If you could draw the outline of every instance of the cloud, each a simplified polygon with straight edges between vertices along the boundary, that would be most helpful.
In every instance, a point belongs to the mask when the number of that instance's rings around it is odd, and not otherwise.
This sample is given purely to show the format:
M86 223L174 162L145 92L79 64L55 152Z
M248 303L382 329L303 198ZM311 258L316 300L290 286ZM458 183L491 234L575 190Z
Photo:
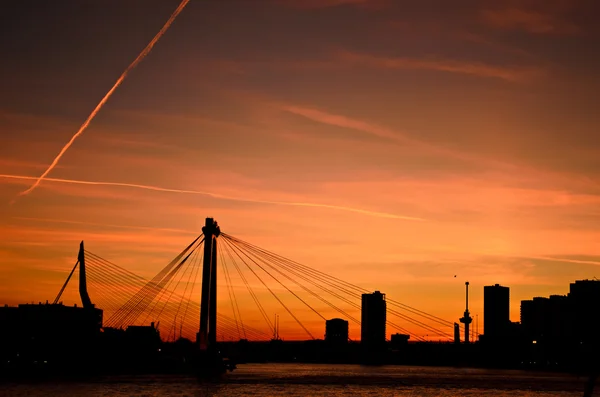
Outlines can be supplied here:
M351 118L343 115L333 114L312 108L292 105L279 105L281 110L307 118L314 121L325 124L359 131L390 141L394 141L401 144L410 145L423 149L431 153L436 154L455 159L472 162L497 168L510 169L515 169L514 165L469 153L464 153L416 139L395 130L373 123Z
M465 61L441 58L391 57L342 50L336 50L331 55L317 59L287 59L275 58L259 60L241 60L209 59L203 62L202 68L211 68L221 73L246 74L260 72L267 70L295 72L312 71L336 71L358 67L377 69L400 70L423 70L437 72L451 73L475 77L497 79L513 83L530 81L546 74L542 68L529 66L524 67L496 65L474 61ZM492 43L484 38L473 35L464 35L454 34L457 38L499 48L502 46L502 51L516 53L523 55L527 54L522 50L513 48L496 43Z
M365 8L380 8L387 4L388 0L275 0L276 3L279 4L294 8L303 9L318 9L342 6L355 6Z
M357 208L319 203L301 202L290 202L266 200L229 196L216 193L205 191L165 188L156 186L137 184L99 181L88 181L68 179L52 178L45 178L45 181L67 184L72 184L94 186L108 186L149 190L158 192L173 193L196 195L201 195L219 199L242 202L261 204L267 204L285 206L307 207L329 209L350 212L376 217L412 221L422 221L425 219L383 212L371 211ZM37 178L30 176L12 175L0 174L0 178L16 180L36 180Z
M122 225L101 223L77 221L58 219L28 217L27 217L13 217L13 219L19 220L49 223L56 223L72 225L92 226L96 227L107 228L128 229L141 230L154 231L181 234L197 234L196 231L182 229L164 228L129 225Z
M544 261L563 263L590 265L600 266L600 261L596 260L590 260L576 259L565 257L566 256L558 257L535 256L537 257L530 257L527 259L532 259Z
M493 65L480 62L472 62L444 59L426 59L399 57L385 57L347 51L341 51L336 54L340 60L354 64L380 69L401 69L426 70L461 74L479 77L494 78L510 82L517 82L526 81L541 74L541 70L534 68L521 68Z
M416 143L412 139L391 129L374 124L340 115L325 112L317 109L291 105L285 105L280 108L283 110L321 123L365 132L383 139L406 143L411 142Z
M581 32L580 28L573 24L567 21L562 19L557 15L539 11L513 7L501 9L486 9L481 12L482 21L487 25L494 28L505 30L512 30L523 31L534 34L547 35L547 34L570 35L577 34Z

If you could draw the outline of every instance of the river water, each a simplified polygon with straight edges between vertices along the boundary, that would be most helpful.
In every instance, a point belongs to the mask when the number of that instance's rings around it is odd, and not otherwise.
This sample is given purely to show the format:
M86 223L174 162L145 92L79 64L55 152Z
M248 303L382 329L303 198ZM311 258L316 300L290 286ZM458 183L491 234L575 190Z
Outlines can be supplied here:
M214 397L249 396L261 397L280 396L321 396L326 397L349 396L367 396L371 397L404 396L442 397L459 396L501 397L512 396L542 397L551 396L582 396L585 379L569 375L514 371L425 367L386 366L380 367L369 367L354 365L271 364L246 364L241 366L218 383L202 383L193 378L178 376L159 376L113 377L84 382L47 382L35 384L0 384L0 396L92 396L97 397L112 396L175 396Z

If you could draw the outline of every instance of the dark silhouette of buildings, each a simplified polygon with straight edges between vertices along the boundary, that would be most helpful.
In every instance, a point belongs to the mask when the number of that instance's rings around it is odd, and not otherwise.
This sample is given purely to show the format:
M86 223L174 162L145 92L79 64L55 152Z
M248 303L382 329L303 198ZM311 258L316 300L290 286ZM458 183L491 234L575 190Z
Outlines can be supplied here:
M561 295L553 295L549 297L536 297L531 300L522 300L521 305L521 323L524 336L530 341L545 345L564 344L567 340L579 344L593 341L597 338L600 331L600 280L578 280L570 284L569 294L565 296Z
M78 260L53 303L20 305L16 307L0 307L0 379L7 374L30 374L32 370L43 372L92 374L129 373L193 373L199 376L219 374L235 367L235 362L262 361L276 361L384 364L493 366L507 368L521 368L525 367L590 370L600 355L600 346L597 341L600 330L600 280L579 280L571 284L568 296L553 295L548 298L538 297L521 302L521 323L510 323L510 289L497 284L484 287L484 319L485 333L478 343L460 344L460 327L454 323L454 342L409 342L409 335L396 333L386 342L386 295L378 291L362 295L361 320L361 343L349 341L349 322L339 318L327 320L325 326L325 340L298 341L284 342L279 337L279 316L276 315L274 337L270 342L250 343L246 340L231 343L215 342L216 303L209 298L216 293L212 281L204 283L203 296L208 296L209 302L201 301L201 312L204 316L196 344L184 338L170 344L161 340L157 324L103 327L103 312L95 307L88 295L85 274L85 256L82 242ZM70 307L57 303L69 280L78 266L80 267L79 288L83 307ZM213 246L202 268L209 273L216 270L215 250L219 233L218 225L209 217L203 233ZM463 318L467 335L471 318L468 309L468 281L466 287L466 310ZM177 257L182 257L198 239ZM227 359L222 354L226 349Z
M576 321L577 327L572 330L577 331L575 336L580 342L587 343L594 341L599 338L600 328L600 280L578 280L573 283L571 283L568 298L573 321Z
M404 348L408 343L409 338L410 340L410 335L406 334L394 333L396 334L392 334L390 340L390 344L392 349L399 349Z
M349 326L348 321L339 318L335 318L326 321L325 334L325 342L333 344L347 344L349 337Z
M484 332L485 340L489 342L495 340L499 340L507 336L511 327L510 317L509 288L497 284L484 287Z
M84 362L89 355L94 355L101 332L103 311L96 308L88 308L58 304L21 304L16 307L5 306L0 308L0 358L16 363L20 362L68 365L74 362Z
M362 294L361 321L361 343L365 348L370 349L377 350L385 348L386 340L386 306L385 295L376 290L373 294Z
M523 336L529 340L538 343L543 343L547 342L552 343L560 342L569 337L570 333L569 326L571 322L570 319L569 300L567 296L553 295L548 298L542 297L535 297L531 300L525 300L521 302L521 310L520 317Z

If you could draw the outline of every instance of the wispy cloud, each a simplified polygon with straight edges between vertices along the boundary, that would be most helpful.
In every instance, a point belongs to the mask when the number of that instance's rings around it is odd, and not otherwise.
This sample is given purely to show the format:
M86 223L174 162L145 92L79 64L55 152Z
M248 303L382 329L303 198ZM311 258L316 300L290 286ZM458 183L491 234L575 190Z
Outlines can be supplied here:
M356 119L342 115L334 114L312 108L292 105L279 105L281 110L321 123L338 127L346 128L358 131L387 140L420 148L434 154L441 155L450 158L477 163L493 167L499 167L505 169L515 169L514 165L470 153L456 151L448 148L424 141L413 138L406 134L378 124Z
M282 105L281 109L290 113L305 117L305 118L325 124L361 131L388 140L407 143L409 142L416 143L418 142L392 129L342 115L330 113L313 108L291 105Z
M587 265L593 265L600 266L600 261L589 260L575 259L563 257L555 257L539 256L534 257L530 257L527 259L532 259L551 262L564 263L580 264Z
M275 0L275 3L295 8L304 9L318 9L341 6L356 6L374 8L379 8L388 3L388 0Z
M19 220L48 223L54 223L74 225L90 226L106 228L128 229L154 231L170 233L185 234L197 234L196 231L182 229L164 228L150 227L146 226L124 225L111 224L91 222L76 221L59 219L28 217L13 217L13 219Z
M402 57L388 57L345 51L341 51L337 53L339 59L345 62L381 69L402 69L425 70L453 73L489 78L494 78L512 82L526 81L543 73L541 69L531 67L527 68L493 65L480 62L473 62L445 59L426 59Z
M46 181L58 183L94 186L111 186L115 187L140 189L168 193L174 193L206 196L218 199L259 204L265 204L285 206L308 207L336 210L356 213L364 215L383 218L413 221L421 221L425 220L421 218L389 213L385 212L371 211L358 208L320 203L275 201L229 196L206 191L191 190L167 188L155 186L138 184L98 181L90 181L55 178L45 178ZM0 178L25 181L38 179L32 176L12 175L0 174Z
M547 34L570 35L577 34L581 32L580 28L574 24L564 19L559 15L540 11L513 7L498 9L486 9L481 12L482 21L488 26L504 30L514 30L523 31L534 34Z

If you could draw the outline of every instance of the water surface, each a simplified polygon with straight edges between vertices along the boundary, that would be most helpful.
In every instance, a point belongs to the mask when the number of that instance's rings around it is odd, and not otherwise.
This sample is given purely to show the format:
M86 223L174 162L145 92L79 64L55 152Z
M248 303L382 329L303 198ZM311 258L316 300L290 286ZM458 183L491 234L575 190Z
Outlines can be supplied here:
M513 371L425 367L390 366L372 367L349 365L274 364L245 364L226 376L221 383L207 382L201 383L194 378L182 376L157 376L111 377L83 382L47 382L35 384L16 384L0 385L0 396L117 396L185 396L208 397L252 396L260 397L281 396L321 396L326 397L349 396L391 396L406 397L410 396L437 397L463 396L500 397L514 396L545 397L582 396L585 379L569 375Z

